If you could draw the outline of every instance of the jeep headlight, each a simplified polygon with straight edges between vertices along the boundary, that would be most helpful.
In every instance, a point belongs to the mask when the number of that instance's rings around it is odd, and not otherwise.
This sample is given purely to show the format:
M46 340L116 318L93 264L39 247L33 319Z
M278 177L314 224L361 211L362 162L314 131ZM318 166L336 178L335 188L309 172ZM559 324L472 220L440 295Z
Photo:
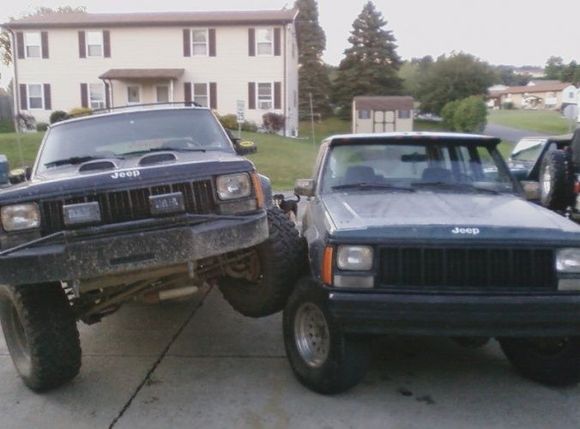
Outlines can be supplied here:
M2 225L5 231L17 231L31 229L40 227L40 213L37 204L33 203L28 203L24 204L19 204L2 207L0 211Z
M372 269L373 263L373 248L369 246L340 245L337 250L337 265L339 269L351 271L368 271Z
M556 261L556 267L558 272L565 273L569 273L580 274L580 248L565 248L567 249L562 249L557 252Z
M251 196L251 181L249 176L246 172L241 174L234 174L219 176L216 179L217 194L220 200L229 200Z

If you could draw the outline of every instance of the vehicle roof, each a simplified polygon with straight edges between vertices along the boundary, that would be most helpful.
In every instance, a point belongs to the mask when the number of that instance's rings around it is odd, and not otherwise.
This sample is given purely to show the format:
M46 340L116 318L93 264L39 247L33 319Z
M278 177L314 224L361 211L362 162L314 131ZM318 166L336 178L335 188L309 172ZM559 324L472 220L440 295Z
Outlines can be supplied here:
M103 117L116 116L124 114L158 111L163 111L174 110L178 111L185 110L211 110L207 107L193 106L159 105L140 105L138 106L128 106L115 109L110 111L106 110L101 111L97 111L90 115L67 119L50 125L51 128L75 122L89 120Z
M436 142L443 140L453 140L464 143L483 144L497 144L502 141L498 138L489 136L473 134L442 132L391 132L389 133L348 134L333 135L327 138L331 145L340 144L345 144L361 142L385 141L394 142L407 142L420 139Z

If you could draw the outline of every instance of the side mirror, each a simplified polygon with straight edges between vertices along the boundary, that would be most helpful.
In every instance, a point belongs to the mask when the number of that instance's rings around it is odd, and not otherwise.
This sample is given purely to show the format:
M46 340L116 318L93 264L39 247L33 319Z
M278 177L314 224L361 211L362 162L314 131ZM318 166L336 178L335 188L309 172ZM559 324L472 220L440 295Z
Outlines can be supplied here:
M520 183L524 189L525 197L528 201L539 201L541 197L540 186L539 182L533 181L520 181Z
M31 178L32 172L32 167L28 166L26 167L25 168L25 177L28 182Z
M255 153L257 152L257 148L256 144L252 141L246 140L241 141L240 139L235 139L237 140L234 144L236 151L237 155L245 155Z
M315 188L315 183L313 179L299 179L295 182L295 186L294 190L297 195L301 196L310 197L314 196Z

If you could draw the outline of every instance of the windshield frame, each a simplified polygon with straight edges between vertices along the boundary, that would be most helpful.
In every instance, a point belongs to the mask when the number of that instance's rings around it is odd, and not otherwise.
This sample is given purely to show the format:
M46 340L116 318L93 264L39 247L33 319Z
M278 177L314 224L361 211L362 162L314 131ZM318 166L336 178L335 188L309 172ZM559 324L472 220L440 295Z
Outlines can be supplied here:
M221 124L210 109L195 107L190 107L186 108L176 108L148 109L97 114L91 116L64 121L50 126L46 131L36 155L32 170L31 178L41 175L46 174L48 170L52 170L51 168L47 169L41 169L41 160L49 140L51 132L58 127L65 127L71 124L75 124L84 121L100 121L113 116L128 116L144 114L155 112L168 112L175 111L179 112L186 111L204 111L209 112L219 131L223 136L225 145L221 148L212 150L206 149L207 152L214 151L223 151L227 153L236 153L234 145Z
M325 191L323 181L324 173L329 166L332 151L336 148L344 146L373 145L381 146L390 145L411 145L426 146L430 144L438 145L442 144L447 145L481 148L488 150L499 172L508 177L514 191L499 192L499 195L514 195L520 197L524 196L524 192L521 183L514 176L511 172L506 161L497 148L497 142L463 140L461 139L441 139L433 140L425 137L425 140L419 141L415 139L404 139L368 140L363 143L354 142L335 144L329 143L325 152L324 157L320 164L321 168L317 171L315 195L330 195L340 193L345 191L329 189ZM355 192L385 192L385 190L360 190ZM435 186L429 191L437 190Z

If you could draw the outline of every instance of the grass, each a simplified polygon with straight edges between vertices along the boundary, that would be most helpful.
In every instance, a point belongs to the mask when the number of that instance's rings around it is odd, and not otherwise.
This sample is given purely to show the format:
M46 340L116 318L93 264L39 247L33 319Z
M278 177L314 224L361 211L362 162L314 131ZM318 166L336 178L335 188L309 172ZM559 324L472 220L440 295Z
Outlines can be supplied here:
M570 132L570 122L561 116L558 112L548 111L522 110L494 110L489 113L488 120L489 123L501 125L519 129L554 135L565 134Z
M19 134L22 153L22 161L20 158L20 152L18 148L18 137L16 133L0 133L0 154L5 154L9 161L11 168L14 168L25 165L32 165L36 156L36 154L44 133L38 133L33 133Z

